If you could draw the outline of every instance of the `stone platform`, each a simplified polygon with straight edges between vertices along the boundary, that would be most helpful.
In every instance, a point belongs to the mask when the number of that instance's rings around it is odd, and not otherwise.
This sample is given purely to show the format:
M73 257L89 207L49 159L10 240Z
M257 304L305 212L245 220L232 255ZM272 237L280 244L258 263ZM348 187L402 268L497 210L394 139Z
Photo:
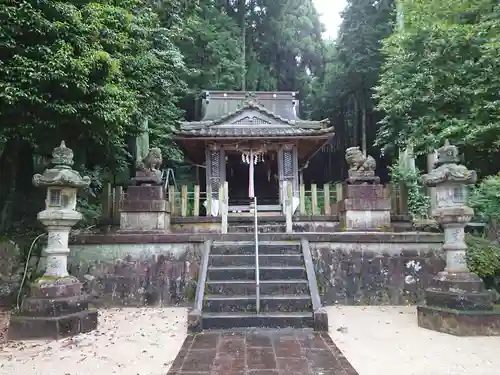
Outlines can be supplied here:
M432 280L429 287L425 292L425 306L417 306L418 325L421 327L459 336L500 336L500 311L495 309L493 302L493 293L485 289L483 282L477 275L469 272L451 273L453 272L441 271Z
M96 329L98 324L98 310L86 310L79 312L62 316L46 317L36 316L14 315L10 317L10 324L8 332L8 340L21 340L52 339L56 340L77 335L77 334L90 332Z
M52 281L41 284L37 283L30 285L30 295L24 299L19 311L11 316L8 334L8 340L60 339L73 336L82 333L86 333L96 329L98 324L98 311L91 308L89 296L82 292L82 284L72 277L68 277L57 281Z
M419 327L433 330L444 333L451 334L457 336L500 336L500 311L492 310L457 310L428 306L418 306L417 311L418 323Z
M306 375L318 374L327 375L359 375L356 371L336 346L327 333L316 333L306 330L277 330L257 331L209 331L194 335L190 335L186 338L180 351L173 363L167 375L197 374L202 375Z

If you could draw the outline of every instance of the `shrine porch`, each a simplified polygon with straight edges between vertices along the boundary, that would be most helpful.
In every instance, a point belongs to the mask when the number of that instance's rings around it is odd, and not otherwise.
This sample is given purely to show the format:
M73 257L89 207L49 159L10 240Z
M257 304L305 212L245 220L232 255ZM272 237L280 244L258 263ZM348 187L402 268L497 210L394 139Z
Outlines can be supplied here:
M171 220L171 231L175 233L192 233L221 232L222 213L220 209L215 216L211 216L213 200L206 200L207 193L201 189L200 185L183 185L178 187L172 186L167 187L168 204ZM292 215L295 231L300 232L314 232L335 231L339 230L339 203L342 199L342 183L331 183L320 186L314 183L309 186L303 184L299 185L298 205ZM411 229L411 224L407 212L407 193L404 186L385 184L383 194L391 199L391 215L393 226L389 229L398 231ZM120 224L120 210L122 203L126 197L126 188L107 184L102 194L103 222L112 227ZM258 224L278 226L285 223L285 216L282 205L276 204L260 204L257 197ZM251 205L232 204L229 195L227 213L229 223L243 226L254 225L254 215ZM232 230L239 231L233 225ZM225 195L223 191L218 192Z

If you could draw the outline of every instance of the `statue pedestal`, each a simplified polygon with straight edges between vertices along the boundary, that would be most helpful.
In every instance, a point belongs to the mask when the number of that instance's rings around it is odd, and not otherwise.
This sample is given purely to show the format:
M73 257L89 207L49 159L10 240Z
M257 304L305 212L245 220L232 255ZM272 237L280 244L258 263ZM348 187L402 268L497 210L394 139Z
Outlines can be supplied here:
M142 171L136 171L136 176L131 179L132 184L138 186L142 186L144 185L149 186L154 185L152 186L157 186L162 185L162 180L161 173L162 172L154 170L156 171L150 171L146 172Z
M431 285L425 292L426 306L417 306L417 315L419 327L459 336L495 336L500 335L500 311L494 310L492 292L484 290L483 281L476 275L469 272L451 273L443 270L432 280Z
M382 230L390 228L391 222L391 203L390 199L384 197L384 190L383 185L376 184L344 184L343 189L343 195L344 199L339 203L340 219L341 229L348 231L363 231Z
M53 339L59 339L89 332L96 329L98 324L98 310L89 309L89 298L82 293L82 285L76 278L69 276L64 278L52 279L44 276L36 283L30 286L30 296L24 299L19 313L11 315L8 333L8 340Z
M170 232L170 214L165 196L165 192L163 186L156 186L140 185L138 186L130 186L127 190L126 198L122 203L120 211L120 232L138 233L139 232L154 232L165 233Z

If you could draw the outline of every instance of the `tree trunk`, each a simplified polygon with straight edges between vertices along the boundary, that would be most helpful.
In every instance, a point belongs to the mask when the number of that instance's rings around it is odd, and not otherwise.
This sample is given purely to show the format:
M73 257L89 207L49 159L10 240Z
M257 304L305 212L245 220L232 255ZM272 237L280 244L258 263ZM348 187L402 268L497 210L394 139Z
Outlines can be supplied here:
M366 135L367 128L367 115L366 102L363 97L361 100L361 147L364 155L366 156L367 154L367 133Z
M359 146L359 105L357 96L355 94L354 98L353 121L353 130L354 130L353 134L353 138L354 144L351 146Z
M241 89L243 92L246 91L246 16L245 18L246 10L246 0L240 0L238 8L240 19L240 25L242 33L242 49L241 53L242 53L241 59L242 69L242 76Z
M20 142L16 140L12 140L7 142L0 158L0 175L2 183L0 185L0 233L5 233L11 228L12 222L12 208L15 195L18 176L18 162L17 158L19 154L20 146Z
M430 199L429 212L429 216L432 216L432 212L436 207L436 188L432 187L428 187L428 192ZM431 153L428 153L427 158L427 173L430 173L434 168L434 166L437 160L437 152L435 151Z

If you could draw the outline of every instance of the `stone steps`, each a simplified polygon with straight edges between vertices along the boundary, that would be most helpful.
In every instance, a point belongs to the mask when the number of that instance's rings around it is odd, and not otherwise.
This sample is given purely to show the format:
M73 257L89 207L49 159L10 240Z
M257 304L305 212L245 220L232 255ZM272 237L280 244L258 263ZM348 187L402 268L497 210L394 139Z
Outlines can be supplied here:
M277 223L275 224L262 224L258 226L258 233L286 233L286 223ZM231 225L227 228L229 233L254 233L254 225L247 225L241 224L243 225Z
M255 266L227 266L219 267L209 266L207 275L209 280L213 281L218 280L224 280L228 279L235 280L244 280L253 281L256 277L256 270ZM266 280L281 279L285 280L292 279L307 279L305 267L301 266L297 267L293 266L280 266L276 267L264 266L260 266L259 269L260 280Z
M309 286L307 280L301 279L296 279L282 280L277 279L273 280L260 280L260 291L261 295L276 295L299 294L305 294L309 293ZM207 281L206 286L206 293L212 295L225 295L229 296L236 295L255 295L256 291L256 287L255 280L251 281L245 280L222 280L218 281Z
M231 296L207 295L205 297L203 311L215 313L220 312L224 313L256 311L256 295L235 295ZM260 311L273 313L280 312L311 312L311 300L309 295L264 295L260 294Z
M259 265L265 267L270 267L293 266L299 267L303 265L303 257L299 254L259 254ZM209 261L209 266L219 267L244 266L254 266L256 260L255 255L246 254L248 255L211 255Z
M208 266L201 320L203 329L221 329L251 327L284 328L288 327L299 328L312 328L314 323L312 307L312 303L302 250L299 244L295 242L264 242L259 245L259 275L260 307L257 313L257 302L255 244L240 242L215 243L211 249Z
M313 312L299 313L258 313L250 312L248 313L202 313L202 324L205 329L220 329L243 328L259 327L260 328L313 328Z
M217 242L213 244L210 254L213 255L255 255L255 245L250 242L229 242L225 243ZM278 242L274 243L270 242L265 242L259 243L259 255L274 254L302 254L300 245L292 242Z

